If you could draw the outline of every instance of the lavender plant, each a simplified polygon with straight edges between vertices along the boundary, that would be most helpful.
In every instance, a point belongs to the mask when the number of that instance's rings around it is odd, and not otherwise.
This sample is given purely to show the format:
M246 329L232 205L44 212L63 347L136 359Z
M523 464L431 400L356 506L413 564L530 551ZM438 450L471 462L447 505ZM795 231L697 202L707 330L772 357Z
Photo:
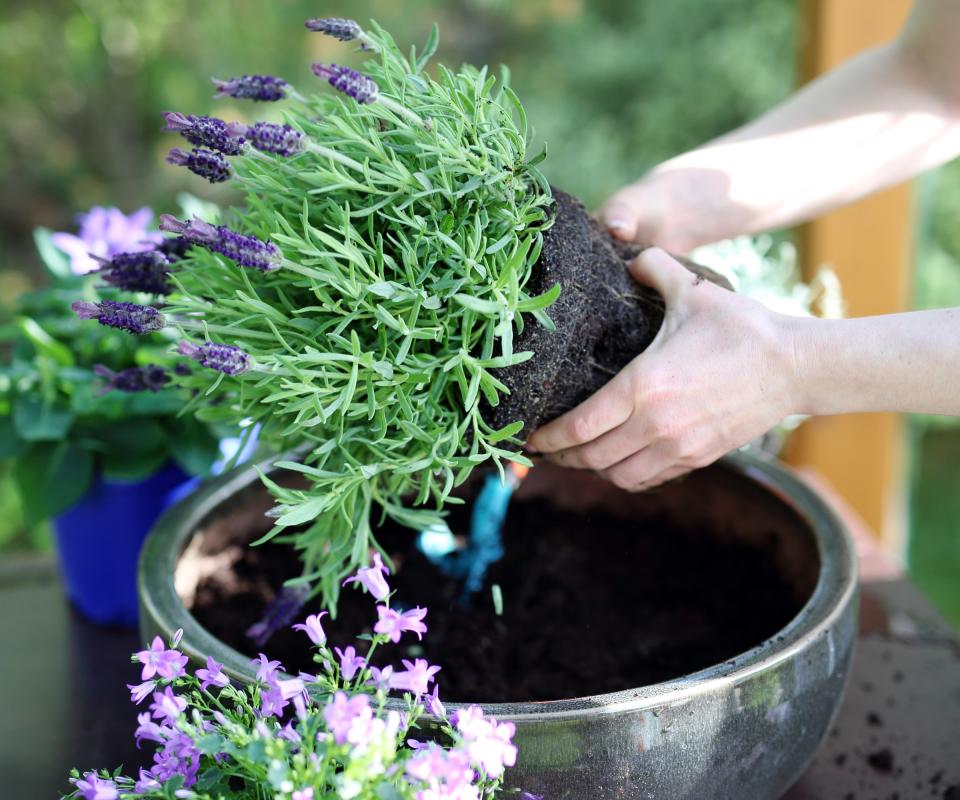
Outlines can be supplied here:
M176 287L163 308L164 321L184 335L178 351L217 374L196 372L183 382L197 391L196 412L202 421L254 421L262 426L261 438L281 452L297 448L303 460L280 462L305 477L307 488L289 489L263 478L277 500L276 525L267 538L283 534L301 551L305 571L297 582L317 589L334 608L343 576L369 561L374 523L384 515L420 531L436 525L455 488L481 463L527 462L517 451L520 421L495 429L485 421L484 406L496 406L507 387L491 372L525 362L533 353L514 351L513 339L529 314L549 327L545 309L558 297L559 285L539 297L525 291L552 217L550 188L536 165L542 157L528 158L526 116L503 71L499 79L469 65L456 72L439 65L435 79L425 69L439 42L435 27L424 49L405 55L376 22L366 29L347 19L308 20L307 29L359 44L369 56L361 71L337 64L315 64L312 72L330 86L322 93L265 75L214 81L219 94L265 102L284 101L284 125L234 123L170 112L166 124L198 148L189 153L176 149L170 159L213 181L230 175L246 201L226 214L226 225L164 216L160 227L193 246L169 277ZM127 330L160 324L148 309L80 307L78 313Z
M486 716L479 706L468 706L448 714L440 698L435 675L441 670L423 659L403 660L401 666L371 666L371 654L410 633L423 637L427 609L394 610L380 562L359 572L353 580L378 599L377 616L363 656L352 646L329 649L320 613L294 626L311 640L318 672L294 677L283 673L281 664L261 653L253 663L258 667L256 684L244 687L236 685L211 656L204 667L188 672L188 658L178 650L180 631L166 645L159 636L132 659L141 666L140 683L129 685L132 701L138 705L150 698L147 710L137 715L136 744L154 743L153 763L135 778L109 771L72 772L73 791L67 797L77 800L130 800L134 798L204 800L229 797L238 800L318 800L329 797L410 800L478 800L498 795L506 769L516 762L515 725ZM387 705L390 691L402 693L402 710ZM539 800L529 793L520 793L521 800Z

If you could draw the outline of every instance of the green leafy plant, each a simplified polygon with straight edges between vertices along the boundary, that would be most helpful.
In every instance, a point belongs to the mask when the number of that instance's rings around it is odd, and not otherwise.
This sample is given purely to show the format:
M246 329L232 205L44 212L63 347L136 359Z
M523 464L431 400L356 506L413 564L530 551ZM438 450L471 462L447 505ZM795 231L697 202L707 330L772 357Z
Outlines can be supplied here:
M472 66L453 72L441 66L435 79L424 70L439 41L436 27L424 49L404 56L388 33L374 23L368 31L346 20L313 20L308 25L344 40L357 39L371 56L362 73L335 65L314 65L314 73L345 93L301 94L278 77L250 76L215 82L221 94L262 101L288 100L285 124L228 125L220 119L167 113L168 126L197 147L192 151L172 150L169 159L216 183L231 177L244 192L245 203L225 212L226 225L164 217L160 226L193 246L171 272L177 289L160 311L148 306L78 304L77 313L129 331L151 330L167 322L184 334L178 351L221 374L198 371L181 381L197 393L190 405L203 422L254 421L262 426L261 439L280 451L297 449L302 458L280 463L306 478L306 488L286 488L264 478L278 502L273 536L286 533L302 554L305 570L299 582L318 587L333 605L346 572L369 561L376 512L419 530L438 523L444 503L457 502L451 493L481 463L527 462L518 451L521 422L494 429L484 420L484 406L495 406L506 387L493 373L532 357L512 347L527 315L550 326L545 310L559 294L559 286L533 297L525 289L551 221L549 186L526 151L528 130L522 105L510 89L505 69L498 78Z
M112 329L86 326L71 311L71 303L116 296L116 289L97 287L99 273L78 266L87 256L86 247L119 247L118 237L148 235L144 226L135 224L114 209L94 209L86 215L96 223L111 221L114 227L104 240L91 234L85 239L40 229L36 233L37 248L48 269L51 286L22 295L0 324L0 344L5 350L0 370L0 457L14 459L13 475L24 511L30 523L55 517L83 498L97 474L119 482L144 479L172 459L194 475L207 471L217 452L217 442L205 425L187 417L177 418L188 397L182 388L174 388L169 334L157 334L138 339ZM137 392L112 391L122 375L148 382ZM72 259L56 245L57 240L77 245ZM153 247L151 243L124 242L130 246Z

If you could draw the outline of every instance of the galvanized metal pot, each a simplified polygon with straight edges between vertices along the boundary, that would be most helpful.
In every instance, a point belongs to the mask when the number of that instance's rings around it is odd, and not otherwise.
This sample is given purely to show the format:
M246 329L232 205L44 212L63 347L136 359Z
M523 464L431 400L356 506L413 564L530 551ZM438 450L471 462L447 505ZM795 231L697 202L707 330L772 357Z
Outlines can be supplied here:
M661 491L638 495L624 494L588 474L537 467L522 490L578 512L595 505L629 518L632 513L666 512L725 536L761 543L775 541L778 566L793 589L807 599L800 613L774 637L728 661L670 681L609 694L537 703L485 704L487 713L515 722L520 755L517 766L508 772L508 783L553 800L604 800L608 798L654 798L666 800L761 800L779 798L802 771L821 742L838 707L846 681L856 633L857 574L854 549L841 524L821 500L781 464L738 453ZM179 556L197 532L223 516L240 513L260 488L255 470L247 468L217 480L166 512L144 546L139 573L142 633L145 639L183 628L182 649L199 664L212 654L236 680L252 681L255 675L248 658L214 638L193 619L174 587Z

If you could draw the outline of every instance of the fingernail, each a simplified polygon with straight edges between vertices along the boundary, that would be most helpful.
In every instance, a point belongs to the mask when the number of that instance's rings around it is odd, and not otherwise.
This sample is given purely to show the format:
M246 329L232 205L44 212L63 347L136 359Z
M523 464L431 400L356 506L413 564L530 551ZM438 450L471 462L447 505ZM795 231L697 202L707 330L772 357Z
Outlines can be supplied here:
M606 225L608 229L622 231L626 231L628 228L628 223L624 220L616 218L614 219L610 219L606 221Z

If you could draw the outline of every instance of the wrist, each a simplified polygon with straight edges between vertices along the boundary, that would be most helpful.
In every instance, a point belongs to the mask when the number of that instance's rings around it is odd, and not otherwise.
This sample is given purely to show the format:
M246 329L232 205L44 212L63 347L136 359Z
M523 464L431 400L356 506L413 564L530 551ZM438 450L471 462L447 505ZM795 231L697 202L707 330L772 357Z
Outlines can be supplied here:
M839 321L821 319L813 317L786 317L784 325L785 335L785 345L788 353L792 403L792 414L819 416L845 412L842 388L836 380L836 370L842 354L835 346L832 333Z

